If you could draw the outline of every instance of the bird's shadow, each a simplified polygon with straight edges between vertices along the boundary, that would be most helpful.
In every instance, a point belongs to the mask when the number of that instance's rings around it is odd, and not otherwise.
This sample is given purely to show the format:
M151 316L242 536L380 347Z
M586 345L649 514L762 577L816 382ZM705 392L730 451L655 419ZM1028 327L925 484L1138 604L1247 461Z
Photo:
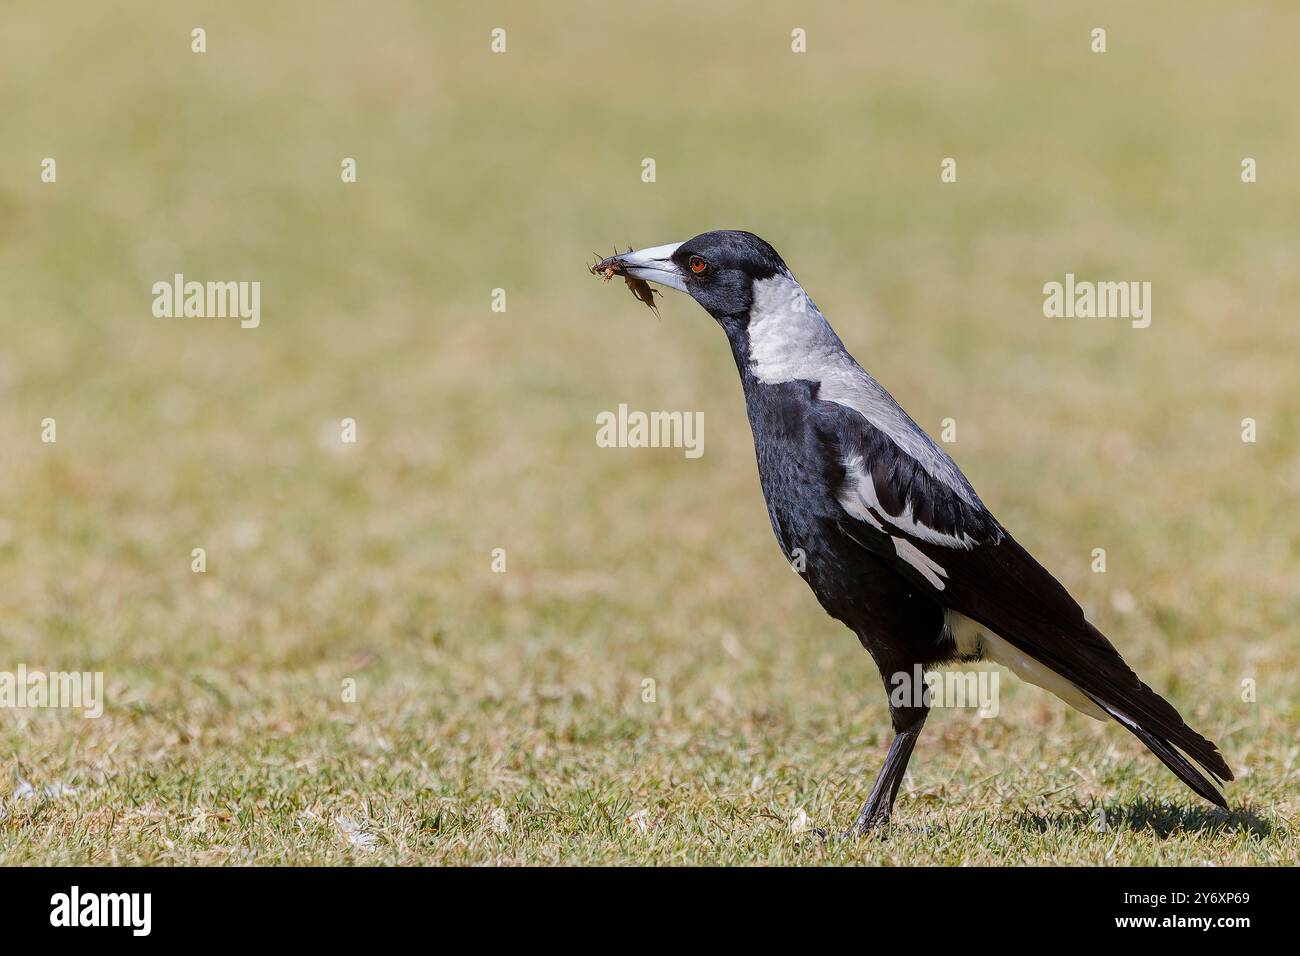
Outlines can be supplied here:
M1100 829L1103 823L1108 830L1117 828L1150 832L1163 839L1179 834L1210 833L1243 833L1262 839L1271 838L1278 830L1272 822L1248 808L1240 807L1225 811L1214 807L1189 806L1143 798L1139 798L1120 804L1099 804L1052 812L1021 811L1014 819L1023 828L1046 832L1058 830Z

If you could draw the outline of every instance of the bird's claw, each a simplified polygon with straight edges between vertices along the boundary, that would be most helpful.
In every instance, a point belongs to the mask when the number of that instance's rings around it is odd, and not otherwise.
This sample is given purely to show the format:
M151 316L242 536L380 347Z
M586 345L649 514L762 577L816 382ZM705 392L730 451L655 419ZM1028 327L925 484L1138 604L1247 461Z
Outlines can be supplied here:
M858 840L869 835L873 835L883 840L888 839L891 822L890 815L878 812L867 814L862 814L850 829L843 834L842 838L846 840Z

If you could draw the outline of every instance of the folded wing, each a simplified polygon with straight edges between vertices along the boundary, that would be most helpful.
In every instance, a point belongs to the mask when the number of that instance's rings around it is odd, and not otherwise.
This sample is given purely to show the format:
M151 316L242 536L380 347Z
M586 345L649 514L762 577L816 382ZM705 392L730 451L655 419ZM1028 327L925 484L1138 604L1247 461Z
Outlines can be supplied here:
M890 567L950 609L978 623L1030 659L1066 685L1058 692L1069 701L1072 689L1094 705L1130 730L1194 791L1220 806L1226 806L1217 788L1182 755L1186 754L1216 780L1232 780L1233 776L1214 744L1189 728L1175 709L1139 679L1108 640L1086 620L1082 610L1061 584L1010 536L983 504L951 459L901 411L877 425L859 409L834 400L818 402L814 423L842 512L841 529L884 560Z

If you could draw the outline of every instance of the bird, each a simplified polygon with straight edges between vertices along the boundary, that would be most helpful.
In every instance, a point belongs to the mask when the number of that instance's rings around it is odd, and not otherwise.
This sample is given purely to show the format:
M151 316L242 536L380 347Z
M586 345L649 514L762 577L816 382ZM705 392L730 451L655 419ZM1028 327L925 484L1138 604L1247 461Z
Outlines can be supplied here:
M852 630L879 669L887 693L893 737L883 764L847 836L887 832L900 784L930 708L925 695L890 694L900 675L955 662L992 661L1050 692L1089 717L1118 723L1135 736L1197 795L1226 810L1220 786L1234 776L1215 744L1189 727L1175 708L1141 680L1058 580L1019 544L984 504L955 462L856 360L773 247L754 233L735 229L705 232L688 240L615 254L591 266L592 272L650 282L687 294L715 319L728 339L740 378L755 449L759 479L774 536L826 612Z

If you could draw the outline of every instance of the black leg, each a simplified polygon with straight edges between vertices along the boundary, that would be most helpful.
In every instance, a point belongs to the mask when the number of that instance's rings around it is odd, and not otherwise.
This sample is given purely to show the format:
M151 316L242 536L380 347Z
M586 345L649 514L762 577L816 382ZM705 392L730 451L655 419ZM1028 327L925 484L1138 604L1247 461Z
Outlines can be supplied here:
M889 822L895 799L915 743L923 727L928 712L927 708L890 709L896 734L887 755L885 763L876 779L869 796L848 835L861 836Z

